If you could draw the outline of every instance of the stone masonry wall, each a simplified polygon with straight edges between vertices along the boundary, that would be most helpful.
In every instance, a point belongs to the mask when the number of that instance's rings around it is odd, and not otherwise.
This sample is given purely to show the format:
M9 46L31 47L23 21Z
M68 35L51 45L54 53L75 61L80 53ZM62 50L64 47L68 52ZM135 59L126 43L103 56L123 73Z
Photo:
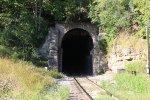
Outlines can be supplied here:
M49 68L56 69L58 69L60 72L62 68L61 64L62 62L62 54L61 43L62 39L65 34L66 33L70 30L76 28L80 28L85 30L90 33L93 40L94 48L91 52L92 52L93 62L93 73L96 74L97 74L97 70L99 70L99 52L95 49L98 48L98 30L97 26L93 25L89 23L69 23L65 24L63 23L59 23L54 26L56 27L51 27L49 30L47 37L44 44L43 45L39 50L41 58L43 58L47 60L48 60L48 62Z
M57 69L58 67L58 55L57 57L58 50L58 46L57 48L58 43L57 40L58 42L57 36L58 38L58 29L57 31L54 27L50 27L52 28L49 28L48 34L45 42L41 48L39 50L41 58L43 58L47 60L48 61L48 65L50 68Z
M145 44L143 42L143 44L140 49L140 47L137 48L139 49L135 49L134 47L123 48L119 45L116 45L114 48L113 52L109 53L108 60L108 66L113 72L118 73L122 70L125 69L125 65L127 61L129 62L131 61L144 59L142 58L145 52L145 49L143 45ZM142 39L141 42L143 41ZM140 44L138 45L140 46Z

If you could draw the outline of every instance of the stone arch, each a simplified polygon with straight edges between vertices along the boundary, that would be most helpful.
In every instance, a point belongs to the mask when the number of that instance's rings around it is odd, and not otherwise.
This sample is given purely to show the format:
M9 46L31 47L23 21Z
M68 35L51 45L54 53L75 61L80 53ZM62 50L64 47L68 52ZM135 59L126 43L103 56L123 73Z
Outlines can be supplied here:
M59 37L59 39L58 43L59 41L58 45L61 46L60 43L61 45L61 40L64 35L70 30L77 28L79 28L87 31L91 36L93 40L94 46L95 48L98 44L98 39L99 41L98 32L99 34L97 26L93 24L87 23L58 23L57 22L56 27L59 31L59 35L58 33Z
M59 69L57 70L62 71L62 51L61 44L62 40L65 35L66 34L71 30L79 28L80 29L82 29L89 33L93 41L93 48L91 52L92 53L93 69L92 68L93 74L97 74L99 67L99 52L97 51L98 45L98 39L99 41L98 35L99 31L98 33L98 28L97 26L90 23L56 23L55 27L50 27L49 30L48 34L46 38L46 40L42 47L39 50L41 58L42 57L47 59L48 60L48 64L49 68L55 69Z
M93 40L90 34L86 30L79 28L75 28L70 30L63 36L61 44L62 54L62 72L63 72L70 75L92 75L93 73L93 67L92 54L91 52L93 48Z

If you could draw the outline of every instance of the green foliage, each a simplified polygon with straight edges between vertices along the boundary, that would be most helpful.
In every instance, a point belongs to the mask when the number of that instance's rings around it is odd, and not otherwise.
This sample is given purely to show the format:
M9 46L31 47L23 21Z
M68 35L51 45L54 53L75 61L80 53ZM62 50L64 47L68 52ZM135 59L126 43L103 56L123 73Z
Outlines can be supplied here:
M26 7L26 6L28 2L30 6L33 2L25 1L27 2L19 1L2 0L1 3L2 4L6 4L4 5L6 6L2 5L2 9L0 11L1 12L0 17L0 28L1 26L0 35L0 44L6 47L6 48L10 48L13 50L9 53L11 53L11 57L16 58L24 59L25 60L29 60L33 58L37 57L37 49L43 41L48 30L48 23L41 17L39 17L40 21L40 28L37 33L36 20L35 15L29 10ZM32 5L31 8L33 7Z
M46 26L46 22L42 21L40 22L42 23L41 28L41 32L38 32L38 34L36 34L35 25L34 20L31 15L23 14L22 14L18 20L19 21L14 24L10 24L12 25L7 26L7 28L2 31L0 35L1 35L1 39L0 41L1 45L5 45L4 46L13 48L14 52L13 52L12 56L16 58L21 58L27 60L32 59L30 58L37 56L35 55L36 53L36 48L40 46L39 44L40 44L44 41L42 41L44 38L47 32L48 27L44 27L45 24Z
M60 1L62 0L54 0L48 1L50 0L44 0L43 5L43 7L47 14L49 13L55 17L55 20L62 21L87 21L88 5L90 1L90 0L66 0Z
M7 57L11 55L11 50L1 45L0 46L0 56L3 57Z
M146 67L146 63L142 61L130 61L132 62L128 62L125 66L126 70L132 72L132 71L136 71L136 72L140 73L144 72Z
M146 31L145 26L150 23L150 11L149 13L150 7L150 1L148 0L140 0L142 1L137 0L133 0L134 6L134 12L136 15L137 16L133 19L135 19L134 22L138 23L139 27L138 32L137 30L136 34L141 37L144 36L145 36L145 29Z
M48 63L49 62L40 60L34 59L33 58L32 63L38 67L43 67L43 68L49 65L48 64Z
M63 76L63 74L58 72L57 70L50 70L44 71L40 68L36 70L44 75L48 75L54 78L62 78Z
M56 78L62 78L63 76L63 74L58 72L59 71L53 70L48 70L47 74L51 75L51 77Z
M89 16L91 18L92 22L96 23L99 25L100 29L101 32L105 32L107 33L107 37L108 45L112 42L114 38L118 36L119 33L125 32L129 34L134 34L140 37L143 37L145 34L145 27L150 21L150 1L148 0L110 0L95 0L97 1L93 1L89 6L90 9Z
M100 75L105 73L105 69L101 67L99 69L99 73L98 74Z
M28 0L24 1L25 0L1 0L0 3L0 45L2 45L8 48L12 48L11 57L26 60L30 60L37 57L38 53L37 52L37 48L39 48L44 40L45 37L47 33L49 25L54 25L54 20L61 21L72 21L74 20L79 21L83 20L87 18L87 7L89 3L89 0L88 1L82 0L79 1L75 0L66 0L62 1L58 0L36 0L32 1Z
M99 42L99 46L100 50L102 50L106 55L107 53L107 45L108 47L106 39L100 39Z
M148 0L133 0L134 8L134 12L138 15L136 19L136 20L140 25L144 26L149 23L150 19L150 11L149 13L150 7L150 1Z
M121 31L119 30L124 30L128 27L130 26L129 11L130 13L130 5L129 7L130 0L98 0L94 1L90 6L90 9L89 16L92 20L92 22L94 22L98 24L100 26L101 30L101 31L106 32L108 36L112 38L116 36L116 32Z
M141 28L136 34L137 36L141 37L145 36L146 31L145 27Z

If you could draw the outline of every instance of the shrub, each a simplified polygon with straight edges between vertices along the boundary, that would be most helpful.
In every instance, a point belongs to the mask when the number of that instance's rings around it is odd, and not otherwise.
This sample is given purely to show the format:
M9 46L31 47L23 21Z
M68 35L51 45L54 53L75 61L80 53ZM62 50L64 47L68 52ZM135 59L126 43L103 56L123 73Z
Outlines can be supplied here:
M117 34L116 33L122 30L126 30L131 24L131 22L129 18L130 12L129 12L131 8L130 5L130 0L114 0L116 1L112 0L97 0L93 2L92 2L90 6L89 5L90 9L89 16L92 20L92 22L96 23L101 27L101 31L104 32L106 32L108 37L110 38L114 38Z
M99 73L98 74L100 75L105 73L105 68L100 67L99 69Z
M13 58L17 58L30 61L33 58L37 57L37 48L40 47L43 42L45 37L47 33L48 27L48 22L41 17L40 18L40 29L37 33L36 31L35 26L35 20L31 13L27 12L21 12L18 17L12 15L10 19L14 21L13 22L9 22L11 23L7 25L7 27L0 31L0 44L6 47L12 48L11 55Z
M99 46L100 50L102 50L106 55L107 53L107 43L106 39L100 39L99 42Z
M8 56L7 57L11 55L11 50L10 49L5 47L1 45L0 46L0 56L4 57Z

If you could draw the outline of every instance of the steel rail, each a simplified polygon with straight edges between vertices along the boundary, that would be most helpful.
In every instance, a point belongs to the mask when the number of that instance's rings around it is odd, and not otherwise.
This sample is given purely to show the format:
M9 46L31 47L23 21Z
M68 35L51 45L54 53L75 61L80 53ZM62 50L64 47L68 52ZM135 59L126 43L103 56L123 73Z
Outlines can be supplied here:
M104 89L102 90L106 91L106 93L112 97L113 97L117 100L120 100L118 96L115 95L109 91L105 89L93 81L91 80L87 77L85 77L86 79L101 89Z
M90 100L94 100L84 88L74 76L73 78L78 85L88 97Z

